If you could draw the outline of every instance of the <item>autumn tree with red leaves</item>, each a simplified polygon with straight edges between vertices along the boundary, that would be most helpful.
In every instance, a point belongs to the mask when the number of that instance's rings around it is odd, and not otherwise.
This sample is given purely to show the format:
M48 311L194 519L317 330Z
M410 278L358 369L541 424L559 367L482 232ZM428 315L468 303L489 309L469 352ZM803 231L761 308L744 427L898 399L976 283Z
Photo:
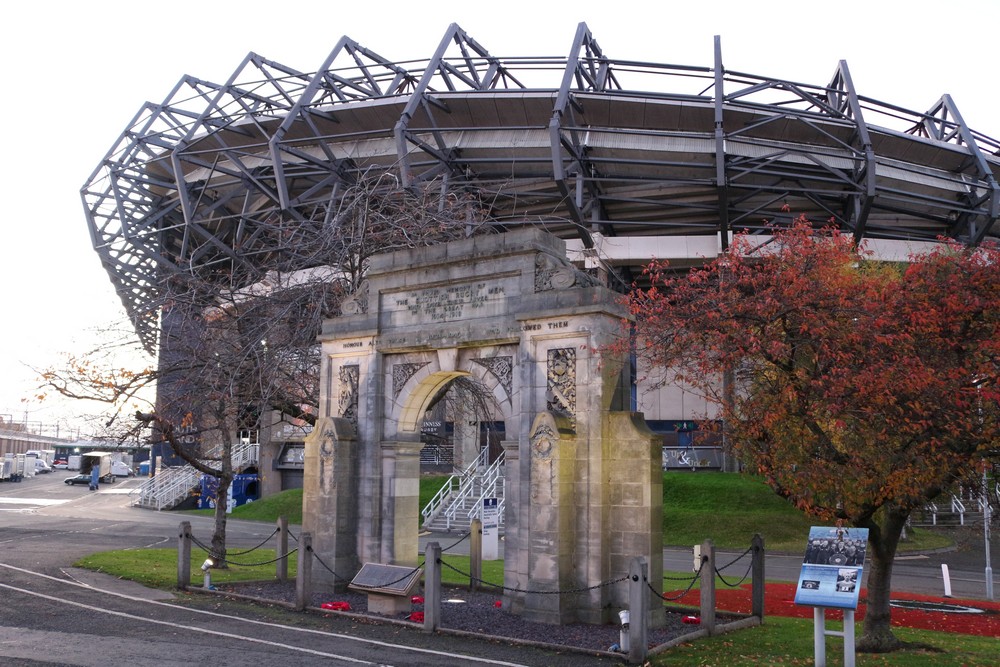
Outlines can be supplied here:
M648 287L634 291L628 299L634 320L635 348L641 361L703 392L719 410L730 443L749 471L759 474L781 496L821 520L869 529L867 610L858 649L887 652L902 646L891 630L890 599L893 560L905 525L912 512L980 473L986 459L997 460L1000 353L1000 250L994 247L971 248L944 242L904 264L879 262L835 229L816 229L801 219L769 238L738 234L729 250L702 267L682 274L657 261L647 268Z

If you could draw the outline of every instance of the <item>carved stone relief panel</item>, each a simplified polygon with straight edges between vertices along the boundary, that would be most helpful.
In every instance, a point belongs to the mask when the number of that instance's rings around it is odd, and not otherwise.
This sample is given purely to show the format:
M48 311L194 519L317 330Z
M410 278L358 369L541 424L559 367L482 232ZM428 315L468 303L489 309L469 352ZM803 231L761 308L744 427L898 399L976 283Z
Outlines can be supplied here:
M341 367L339 372L340 388L338 411L340 416L349 420L352 424L357 425L359 393L360 365L346 365Z
M472 361L488 370L499 382L509 397L512 393L513 381L513 358L509 356L474 359Z
M575 426L576 402L576 350L572 348L557 348L548 350L547 361L547 390L546 395L547 409L553 413L569 417Z
M597 280L591 276L577 269L573 264L568 261L544 254L538 254L535 260L535 292L576 287L585 287L598 284Z
M364 314L368 312L368 284L365 280L354 293L347 296L341 303L341 311L343 315L351 315Z
M422 363L402 363L394 364L392 368L392 393L393 399L397 399L405 384L421 369L427 365L427 361Z

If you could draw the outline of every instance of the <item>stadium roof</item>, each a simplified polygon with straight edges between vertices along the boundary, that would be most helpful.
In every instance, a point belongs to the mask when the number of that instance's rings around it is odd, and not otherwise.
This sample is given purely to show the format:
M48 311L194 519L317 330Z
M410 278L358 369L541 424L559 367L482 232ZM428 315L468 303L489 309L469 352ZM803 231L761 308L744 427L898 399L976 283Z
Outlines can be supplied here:
M451 25L430 59L394 62L344 36L316 71L301 71L250 52L224 84L183 76L162 102L143 105L81 190L93 243L143 342L152 350L157 336L157 277L174 269L253 263L261 253L296 253L272 230L329 221L345 187L372 170L391 172L405 188L430 183L447 190L476 194L500 229L536 224L587 249L608 237L715 238L723 248L734 229L762 233L794 214L834 224L860 239L932 241L944 236L975 244L998 235L995 223L1000 213L1000 141L970 129L947 94L926 112L910 111L856 92L846 61L836 63L829 83L815 85L758 76L724 68L719 38L711 66L687 66L623 60L604 53L586 24L580 24L566 57L495 56L456 25Z

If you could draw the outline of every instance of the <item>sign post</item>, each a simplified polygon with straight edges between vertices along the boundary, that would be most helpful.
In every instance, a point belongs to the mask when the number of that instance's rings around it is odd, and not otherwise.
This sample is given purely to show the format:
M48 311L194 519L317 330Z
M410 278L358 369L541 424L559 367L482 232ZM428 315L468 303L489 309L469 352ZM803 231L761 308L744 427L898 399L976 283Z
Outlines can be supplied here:
M855 647L854 616L859 596L869 529L854 528L814 527L810 529L805 555L796 589L795 604L814 606L814 644L815 666L822 667L826 665L825 636L838 636L844 639L844 667L855 667ZM825 612L827 608L842 609L844 614L844 628L842 632L825 629Z
M481 511L483 536L482 543L482 560L498 560L498 531L499 515L498 498L484 498L482 502L482 513Z

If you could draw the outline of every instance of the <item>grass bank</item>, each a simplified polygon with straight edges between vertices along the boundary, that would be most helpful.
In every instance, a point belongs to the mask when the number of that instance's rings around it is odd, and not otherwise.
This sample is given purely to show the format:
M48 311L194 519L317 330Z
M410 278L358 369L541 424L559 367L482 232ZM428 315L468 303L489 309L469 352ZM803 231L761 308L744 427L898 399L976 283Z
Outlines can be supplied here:
M803 552L810 525L817 525L817 519L807 516L776 495L760 480L751 476L711 472L669 472L664 474L663 495L664 512L663 517L664 543L668 545L689 547L711 538L717 547L727 549L745 549L754 533L761 533L769 551ZM291 524L300 525L302 521L302 489L283 491L261 500L235 508L231 516L239 519L275 522L279 516L286 516ZM950 546L951 540L930 530L909 530L908 539L901 544L901 551L925 550ZM420 478L419 502L422 509L447 480L447 475L427 475ZM211 515L215 510L191 510L194 514Z

